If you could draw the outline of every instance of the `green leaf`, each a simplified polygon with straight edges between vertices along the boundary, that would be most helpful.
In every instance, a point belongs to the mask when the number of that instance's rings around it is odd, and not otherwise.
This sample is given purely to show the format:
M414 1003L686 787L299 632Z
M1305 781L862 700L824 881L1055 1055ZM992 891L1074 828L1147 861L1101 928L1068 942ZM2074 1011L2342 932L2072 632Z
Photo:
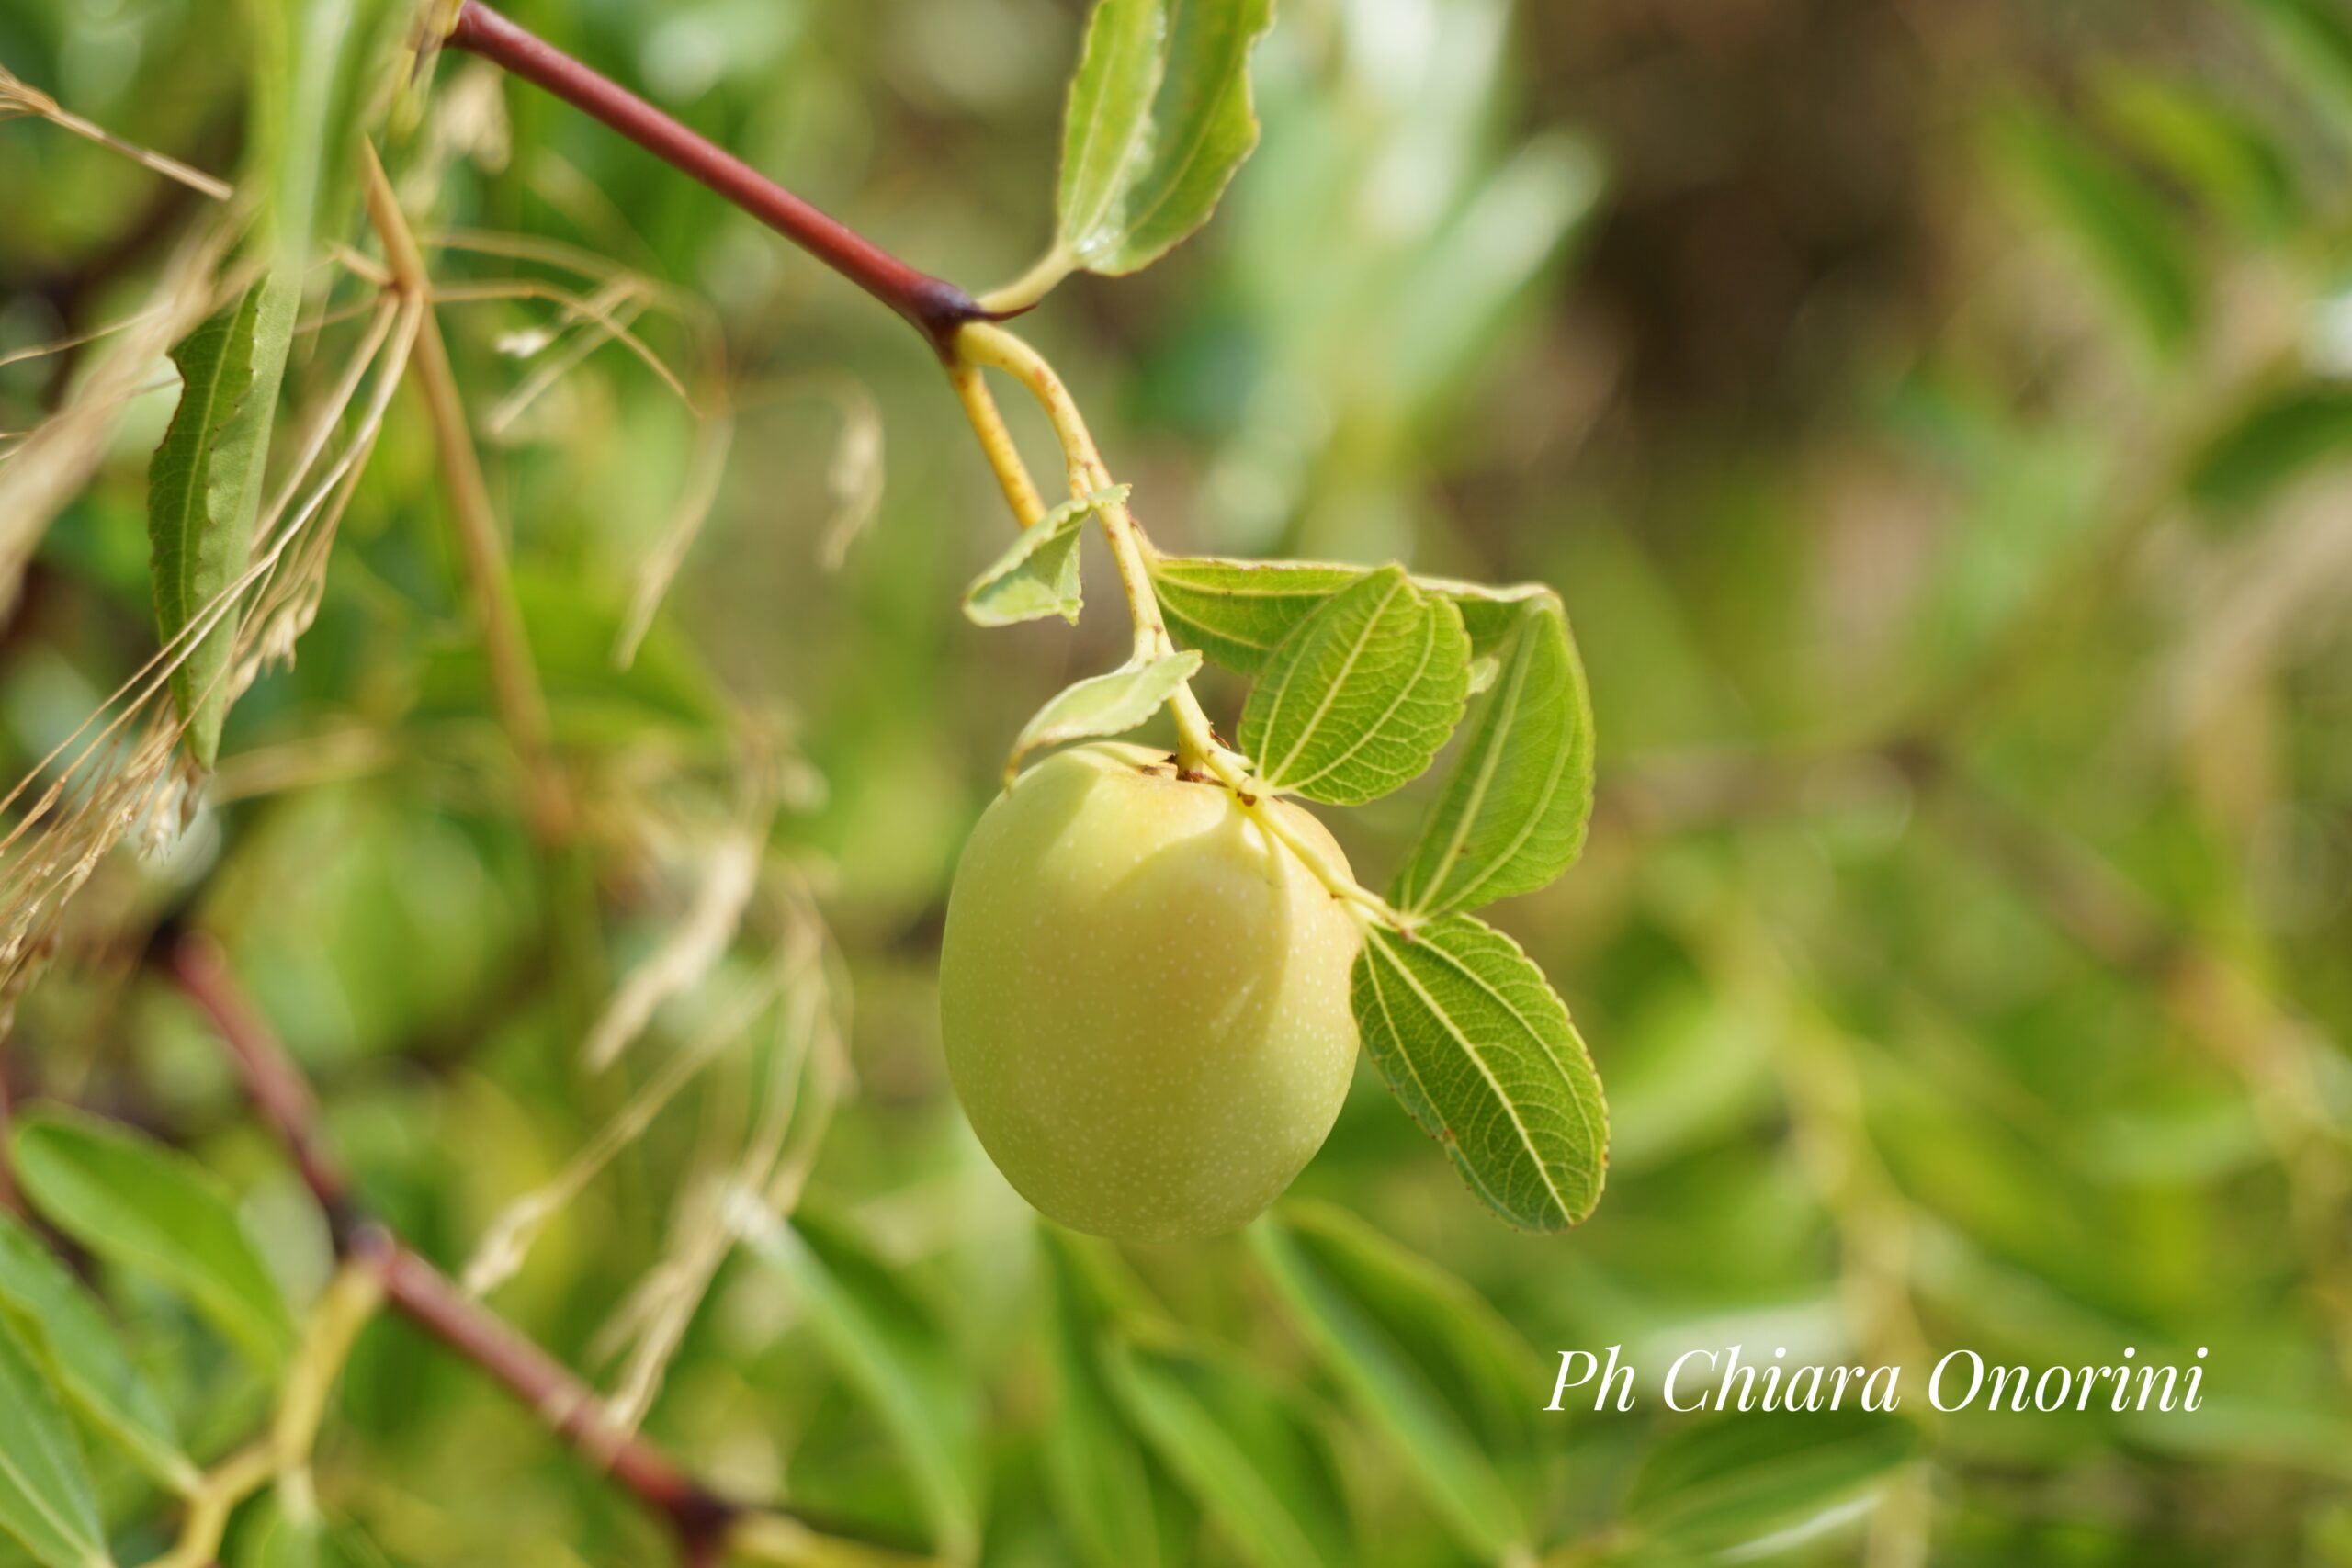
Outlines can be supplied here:
M32 1354L8 1324L0 1324L0 1529L48 1568L83 1568L110 1562L90 1479L69 1425Z
M383 1552L348 1523L330 1523L318 1516L315 1503L300 1514L286 1506L282 1485L254 1505L250 1517L241 1519L235 1535L233 1554L228 1560L232 1568L356 1568L387 1562Z
M1009 785L1023 759L1032 751L1043 747L1124 733L1147 721L1200 668L1201 655L1193 650L1141 660L1133 660L1114 671L1078 682L1049 700L1023 728L1007 761L1004 775Z
M2319 107L2331 114L2340 131L2352 133L2352 21L2334 0L2248 0L2250 7L2261 17L2267 39L2280 61Z
M1453 774L1393 886L1391 901L1416 914L1442 913L1532 891L1552 882L1572 863L1581 849L1592 802L1594 739L1589 694L1560 604L1549 596L1524 604Z
M1086 270L1110 275L1131 273L1155 261L1204 222L1259 136L1247 73L1250 51L1272 20L1272 0L1098 0L1066 106L1061 172L1057 192L1057 251Z
M1163 1559L1150 1462L1117 1404L1102 1359L1103 1346L1119 1315L1120 1279L1106 1274L1107 1259L1089 1244L1050 1229L1041 1229L1050 1307L1048 1315L1058 1401L1045 1438L1046 1472L1060 1517L1082 1555L1098 1568L1155 1568Z
M1537 967L1510 939L1468 916L1453 915L1417 929L1410 937L1381 928L1371 930L1353 969L1351 1000L1365 1048L1390 1087L1426 1131L1438 1139L1477 1195L1506 1221L1530 1230L1558 1231L1585 1218L1597 1201L1606 1175L1606 1114L1599 1078L1564 1007Z
M1419 591L1399 566L1375 570L1325 602L1283 637L1250 694L1240 725L1240 739L1269 787L1333 804L1361 804L1400 787L1426 770L1462 716L1467 692L1470 649L1459 612L1450 601Z
M2293 478L2336 453L2352 449L2352 389L2326 384L2297 384L2274 390L2240 412L2209 442L2190 465L2187 489L2200 503L2212 508L2243 511L2258 505Z
M555 739L562 745L585 748L639 745L649 726L681 739L724 736L733 720L728 694L697 649L666 616L653 619L625 667L617 663L616 651L628 621L628 606L608 587L569 573L524 568L511 579L525 634L547 701ZM487 716L496 712L492 675L478 638L435 649L425 662L413 716L427 720L450 716Z
M149 1475L173 1490L184 1492L199 1478L198 1469L183 1451L167 1410L134 1364L99 1305L38 1237L6 1214L0 1214L0 1314L45 1368L64 1398L92 1427L127 1451Z
M302 289L322 227L336 219L350 195L361 117L376 97L383 67L392 59L405 8L386 0L303 0L299 6L265 5L253 9L259 49L249 143L256 187L266 189L267 273L236 302L201 325L172 351L184 382L181 399L151 468L149 520L159 632L167 645L197 626L173 671L170 682L193 760L208 769L216 762L221 725L232 697L232 661L240 615L226 598L247 568L277 401Z
M977 1420L969 1383L949 1359L947 1336L938 1314L844 1225L805 1208L755 1234L752 1250L790 1280L807 1319L832 1363L874 1409L905 1461L944 1557L965 1559L978 1540L979 1518L973 1464Z
M1150 564L1156 592L1170 630L1221 666L1248 676L1261 672L1275 649L1295 626L1337 592L1363 580L1373 569L1339 563L1200 557L1158 557ZM1416 588L1451 600L1459 610L1475 655L1488 656L1510 635L1524 603L1551 593L1540 583L1495 588L1447 579L1414 576Z
M2258 121L2217 95L2124 65L2111 64L2100 71L2096 94L2103 117L2148 158L2251 235L2268 240L2291 231L2301 207L2292 164L2288 153Z
M254 8L255 51L249 138L256 185L269 193L265 219L271 239L274 270L299 279L312 258L317 237L338 231L356 199L359 139L366 113L379 105L389 69L398 59L410 8L392 0L292 0Z
M1445 215L1412 253L1379 310L1387 325L1376 371L1400 411L1426 411L1433 416L1451 405L1443 401L1489 354L1548 265L1560 254L1569 235L1597 209L1605 184L1601 157L1586 142L1557 131L1530 139L1466 194L1458 210Z
M1154 102L1164 76L1170 32L1167 0L1098 0L1090 18L1078 68L1070 83L1066 105L1057 204L1059 241L1078 258L1080 239L1117 227L1122 198L1151 152Z
M1320 1358L1358 1409L1405 1461L1408 1472L1464 1548L1489 1560L1515 1560L1528 1542L1531 1518L1498 1465L1506 1456L1526 1463L1532 1445L1523 1386L1533 1358L1468 1287L1334 1208L1296 1203L1261 1219L1249 1232L1252 1247Z
M1822 1523L1871 1494L1919 1451L1919 1434L1906 1422L1890 1414L1849 1409L1815 1412L1748 1412L1683 1428L1664 1439L1637 1473L1624 1505L1623 1523L1637 1538L1687 1559L1724 1560L1750 1554L1741 1549Z
M240 1223L230 1198L209 1173L184 1156L112 1124L75 1112L44 1108L19 1120L14 1133L10 1153L19 1183L34 1204L62 1229L96 1253L153 1279L186 1300L258 1368L274 1372L292 1353L297 1336L286 1303Z
M1119 485L1061 504L1023 532L1007 551L971 584L963 601L967 617L982 626L1001 626L1057 615L1075 625L1082 607L1080 547L1084 525L1102 504L1124 502L1130 487Z
M2199 310L2199 290L2188 242L2174 214L2139 176L2073 126L2050 114L2021 107L2006 117L2001 128L2003 147L2042 207L2064 227L2089 265L2156 348L2169 352L2180 347L2195 327Z
M1112 1347L1108 1358L1112 1386L1127 1414L1170 1471L1196 1498L1245 1559L1261 1568L1335 1568L1358 1562L1333 1464L1324 1444L1260 1376L1229 1359L1193 1349L1127 1342Z
M314 1517L298 1518L289 1515L273 1495L254 1510L255 1517L243 1525L238 1532L232 1568L321 1568L323 1542L320 1522Z
M159 633L166 646L182 637L170 681L191 754L201 766L212 766L230 695L230 668L240 615L232 598L248 562L277 393L290 343L299 288L274 274L251 286L238 302L204 321L172 351L183 382L180 400L150 468L149 525Z

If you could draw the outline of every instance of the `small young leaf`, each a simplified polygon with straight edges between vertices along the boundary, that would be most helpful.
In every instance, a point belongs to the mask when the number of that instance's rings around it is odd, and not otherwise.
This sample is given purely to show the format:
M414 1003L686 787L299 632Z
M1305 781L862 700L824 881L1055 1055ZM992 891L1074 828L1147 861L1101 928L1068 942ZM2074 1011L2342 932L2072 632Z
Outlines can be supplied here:
M1426 1131L1438 1139L1475 1192L1505 1221L1532 1231L1559 1231L1587 1217L1600 1196L1606 1166L1606 1114L1599 1079L1564 1006L1538 969L1510 939L1468 916L1453 915L1417 929L1410 938L1378 927L1370 931L1352 972L1352 1005L1365 1047L1389 1086Z
M0 1214L0 1316L17 1331L26 1348L42 1361L64 1399L96 1429L123 1449L148 1474L169 1488L184 1492L199 1477L196 1467L181 1449L170 1417L158 1396L134 1365L106 1316L83 1286L39 1238L12 1219Z
M950 1362L944 1328L936 1314L843 1225L805 1209L754 1234L752 1251L790 1279L810 1326L836 1367L876 1411L906 1461L944 1557L962 1560L978 1540L979 1518L971 1448L977 1428L969 1382Z
M1067 1528L1087 1560L1100 1568L1156 1568L1163 1558L1149 1461L1120 1411L1102 1363L1102 1348L1118 1314L1099 1256L1075 1238L1045 1229L1041 1247L1050 1300L1049 1324L1059 1400L1045 1438L1047 1479Z
M1910 1424L1890 1414L1842 1408L1838 1411L1747 1413L1681 1429L1656 1448L1634 1481L1623 1509L1623 1526L1638 1539L1683 1561L1724 1560L1759 1540L1800 1529L1867 1496L1919 1451L1919 1434Z
M1247 676L1261 673L1277 646L1300 623L1333 595L1363 579L1372 569L1337 563L1198 557L1159 557L1150 563L1156 592L1170 630L1223 667ZM1416 588L1451 600L1460 611L1475 656L1491 656L1516 626L1521 606L1551 592L1538 583L1495 588L1447 579L1414 576Z
M1257 143L1258 125L1251 105L1248 71L1250 51L1272 21L1272 0L1099 0L1066 107L1062 168L1057 194L1057 250L1088 270L1107 275L1131 274L1159 258L1206 220L1229 181Z
M1470 647L1453 604L1418 590L1399 566L1374 571L1327 601L1284 637L1251 693L1241 721L1240 739L1269 787L1331 804L1361 804L1396 789L1426 770L1461 717L1466 696Z
M1530 1529L1529 1516L1498 1466L1507 1458L1525 1463L1533 1447L1522 1382L1532 1357L1468 1287L1338 1210L1323 1205L1295 1204L1260 1220L1249 1233L1254 1251L1324 1362L1354 1404L1404 1460L1410 1473L1464 1548L1490 1561L1522 1558Z
M1112 1386L1131 1420L1247 1560L1261 1568L1338 1568L1357 1562L1341 1493L1327 1449L1261 1378L1229 1359L1186 1349L1124 1342L1108 1353Z
M1527 602L1445 791L1434 807L1390 894L1393 903L1411 912L1430 915L1475 906L1540 888L1566 870L1581 849L1593 794L1593 728L1584 677L1556 598Z
M967 617L982 626L1001 626L1057 615L1075 625L1081 610L1080 545L1084 526L1102 504L1124 501L1129 487L1121 485L1060 504L1023 532L1007 551L969 586L963 602Z
M148 512L159 635L167 646L199 624L207 629L178 648L171 682L192 757L203 767L212 766L229 697L230 665L239 616L224 601L247 566L278 388L291 340L298 288L274 273L251 286L240 300L198 326L172 351L183 382L180 400L151 466Z
M46 1568L91 1568L110 1562L89 1476L67 1419L48 1386L37 1360L8 1324L0 1323L0 1533L12 1538Z
M148 1276L184 1298L258 1368L273 1371L286 1364L297 1337L285 1301L243 1230L229 1197L208 1172L186 1157L118 1127L75 1112L43 1108L17 1121L10 1150L18 1181L33 1203L57 1225L96 1253Z
M1006 763L1005 776L1008 788L1024 757L1042 747L1125 733L1148 719L1200 668L1201 655L1193 650L1144 660L1132 660L1112 671L1078 682L1049 700L1021 730Z

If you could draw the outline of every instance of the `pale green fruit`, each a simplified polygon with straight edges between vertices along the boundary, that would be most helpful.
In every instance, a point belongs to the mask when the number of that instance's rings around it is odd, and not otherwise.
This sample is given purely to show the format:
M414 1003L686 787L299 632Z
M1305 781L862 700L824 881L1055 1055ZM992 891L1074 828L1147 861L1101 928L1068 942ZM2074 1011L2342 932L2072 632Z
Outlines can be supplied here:
M1361 936L1349 912L1289 851L1270 840L1221 786L1181 780L1162 751L1102 743L1064 751L1032 769L986 811L965 850L950 898L941 959L942 1022L948 1067L971 1124L1000 1170L1036 1209L1073 1229L1130 1240L1159 1240L1211 1235L1244 1224L1282 1193L1323 1142L1346 1094L1357 1046L1348 981ZM1307 812L1276 802L1288 827L1341 868L1346 861L1326 830Z

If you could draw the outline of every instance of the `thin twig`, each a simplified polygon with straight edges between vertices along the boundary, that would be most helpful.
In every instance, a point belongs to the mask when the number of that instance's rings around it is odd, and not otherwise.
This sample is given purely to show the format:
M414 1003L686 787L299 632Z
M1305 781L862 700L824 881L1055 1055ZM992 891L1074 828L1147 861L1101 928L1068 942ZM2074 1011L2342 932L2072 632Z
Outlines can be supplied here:
M963 323L989 316L964 289L909 265L808 203L659 109L476 0L464 0L446 45L478 54L580 108L727 198L890 307L922 333L944 359L949 358L956 333Z
M0 67L0 110L13 106L88 140L218 201L229 201L234 195L233 187L226 182L169 156L119 138L102 126L63 107L55 98Z
M890 1542L871 1540L873 1532L795 1509L752 1506L726 1497L693 1478L659 1446L619 1427L596 1392L549 1354L461 1290L385 1226L368 1219L321 1134L317 1103L298 1066L241 991L215 945L202 937L184 938L172 953L172 968L185 992L209 1014L240 1067L247 1094L291 1156L314 1199L330 1216L343 1216L334 1232L340 1255L371 1268L380 1280L386 1303L480 1369L539 1414L553 1433L670 1525L687 1564L717 1562L739 1538L752 1554L782 1537L826 1542L832 1560L906 1568L926 1560Z
M573 817L571 790L554 749L545 697L532 660L508 570L504 547L446 344L430 308L424 314L413 360L415 383L425 402L441 459L441 470L459 543L483 624L484 647L495 703L524 765L532 829L542 843L559 843L569 838ZM429 300L432 288L420 253L371 144L366 151L368 209L400 290L414 298Z

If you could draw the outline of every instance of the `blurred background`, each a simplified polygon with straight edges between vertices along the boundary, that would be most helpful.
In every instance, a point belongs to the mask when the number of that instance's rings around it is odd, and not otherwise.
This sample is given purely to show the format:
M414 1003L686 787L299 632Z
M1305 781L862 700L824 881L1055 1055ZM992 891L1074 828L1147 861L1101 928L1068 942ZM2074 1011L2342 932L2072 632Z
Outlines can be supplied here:
M1546 1562L1611 1561L1692 1423L1664 1413L1539 1416L1562 1349L1619 1345L1650 1371L1691 1345L1924 1368L1950 1348L2038 1365L2210 1357L2199 1416L1924 1413L1916 1459L1805 1487L1646 1560L2101 1564L2352 1563L2352 15L2333 1L1285 0L1254 75L1264 138L1209 228L1143 276L1069 281L1022 326L1065 374L1163 549L1378 561L1561 592L1593 687L1601 781L1589 848L1563 882L1494 911L1566 995L1608 1086L1614 1148L1600 1212L1566 1237L1520 1236L1488 1217L1370 1072L1298 1189L1492 1305L1459 1320L1502 1373L1486 1437ZM806 1293L712 1239L782 1078L803 1082L786 1164L835 1246L877 1265L993 1563L1095 1562L1060 1490L1049 1247L964 1128L940 1063L933 979L946 883L1016 728L1046 696L1124 653L1107 572L1085 624L978 631L956 608L1010 525L929 351L890 316L709 195L572 112L451 56L393 168L431 215L434 269L587 829L578 854L535 852L487 695L421 409L399 400L338 534L315 625L232 714L219 778L174 847L110 856L68 911L6 1044L9 1095L74 1100L191 1148L232 1183L291 1290L316 1288L325 1239L193 1009L144 960L156 930L209 931L310 1073L369 1200L453 1270L632 1104L650 1122L565 1200L488 1299L605 1388L634 1392L647 1429L724 1484L920 1529L939 1506ZM921 265L978 289L1019 274L1048 239L1061 96L1084 16L1073 0L515 5L513 13ZM474 1374L389 1324L364 1337L323 1450L322 1492L366 1562L618 1564L662 1551L646 1526ZM174 400L167 372L130 411L93 485L50 525L0 638L0 755L24 774L153 654L144 467ZM1180 1332L1246 1369L1327 1471L1351 1562L1470 1560L1237 1239L1107 1257ZM0 125L0 355L135 311L203 200L32 118ZM0 63L118 133L217 172L236 167L247 66L214 6L175 0L0 0ZM112 1298L193 1431L249 1427L258 1394L168 1300L123 1280ZM581 1060L610 988L712 908L729 916L617 1066ZM89 367L96 347L0 363L0 432L26 432ZM1413 792L1331 821L1367 881L1385 881L1424 805ZM1164 1562L1239 1562L1232 1531L1154 1470ZM361 322L329 320L298 344L289 397L321 396L349 361ZM558 288L631 321L645 357L558 303ZM627 675L608 652L676 573ZM730 911L712 883L748 857L761 869ZM1047 432L1012 411L1037 472L1054 471Z

